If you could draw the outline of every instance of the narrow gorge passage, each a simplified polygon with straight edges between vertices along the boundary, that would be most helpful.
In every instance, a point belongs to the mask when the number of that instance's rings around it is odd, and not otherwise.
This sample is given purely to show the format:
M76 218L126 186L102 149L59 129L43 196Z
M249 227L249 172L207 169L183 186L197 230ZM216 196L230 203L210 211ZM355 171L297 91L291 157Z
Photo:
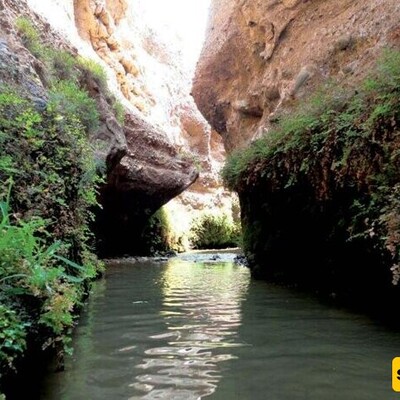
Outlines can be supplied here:
M136 399L307 400L394 400L400 389L399 303L400 289L400 2L396 0L0 0L0 400L132 400Z

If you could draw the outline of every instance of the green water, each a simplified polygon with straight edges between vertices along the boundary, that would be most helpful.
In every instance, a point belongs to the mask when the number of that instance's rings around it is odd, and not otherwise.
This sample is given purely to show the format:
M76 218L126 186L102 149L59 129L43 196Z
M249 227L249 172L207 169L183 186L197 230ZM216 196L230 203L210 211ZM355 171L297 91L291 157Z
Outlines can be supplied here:
M41 399L47 400L182 399L186 400L206 398L214 399L267 400L375 400L400 399L400 395L391 391L391 359L400 355L400 334L388 331L364 317L322 305L314 299L301 294L251 279L247 269L233 264L233 254L221 254L218 260L210 254L182 255L164 262L146 261L133 264L118 264L109 266L106 279L96 284L93 294L83 313L74 340L75 354L67 362L65 373L49 374L43 386Z

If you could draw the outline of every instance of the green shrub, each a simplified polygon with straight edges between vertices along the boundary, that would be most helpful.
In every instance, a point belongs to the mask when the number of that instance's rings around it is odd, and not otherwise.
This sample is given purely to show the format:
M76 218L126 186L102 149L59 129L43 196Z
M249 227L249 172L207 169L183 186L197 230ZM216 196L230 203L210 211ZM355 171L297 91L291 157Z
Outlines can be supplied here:
M165 210L161 208L149 218L149 220L143 232L143 243L146 248L145 252L153 255L158 253L162 253L171 249L168 242L169 226L167 216Z
M27 331L26 331L30 324L26 322L22 322L15 311L3 304L0 304L0 369L9 368L14 368L14 362L17 357L23 354L26 348L26 339Z
M79 71L77 67L77 63L76 58L71 54L65 50L55 49L49 47L45 49L43 57L48 69L49 75L50 73L51 83L54 84L61 80L64 81L70 81L78 83Z
M46 222L40 218L33 218L28 221L20 220L14 223L10 220L9 195L7 200L0 203L1 218L0 227L2 234L0 238L0 289L4 300L15 304L16 310L0 308L0 322L5 328L2 334L9 335L0 346L0 365L11 367L15 358L21 355L25 348L25 340L27 328L32 328L37 331L44 332L40 325L48 328L48 333L40 339L48 346L56 343L64 345L64 351L69 351L70 339L66 334L73 325L75 318L74 310L84 294L86 281L93 278L96 273L90 265L81 266L59 255L65 250L65 244L59 241L47 244L50 236L46 230ZM21 299L30 312L21 312ZM25 318L17 317L17 312ZM32 313L36 318L29 317Z
M111 93L108 87L107 80L107 75L103 67L95 61L78 56L74 56L67 51L53 48L42 43L38 31L30 20L25 17L18 17L16 20L16 26L24 45L37 57L42 60L46 68L46 79L47 83L50 87L50 107L62 115L65 113L69 115L75 114L89 132L93 131L98 127L99 117L94 100L90 98L85 89L87 82L93 79L98 83L101 92L103 93L112 109L117 120L120 124L124 124L125 114L125 110L122 104Z
M105 96L108 103L112 108L115 116L117 120L120 124L124 124L125 114L125 109L122 103L118 101L114 95L110 91L107 84L107 76L106 72L102 66L96 62L92 60L81 57L78 57L77 62L77 67L80 71L81 75L80 80L84 81L88 81L94 79L97 83Z
M125 118L125 109L122 103L116 99L114 99L113 102L113 107L115 116L118 122L122 125L123 125Z
M7 318L18 326L19 337L25 336L28 328L41 332L42 344L63 345L68 349L69 339L67 334L74 321L74 310L88 288L88 281L98 273L100 265L90 250L91 235L88 226L92 216L90 208L96 205L96 186L99 179L96 175L92 149L88 142L84 126L76 115L67 107L60 113L51 108L43 112L35 111L32 103L12 87L2 87L0 91L0 162L0 233L0 286L1 302L13 311ZM0 362L5 368L23 352L23 347L7 349L7 357L0 354ZM13 181L12 193L8 189ZM17 319L11 320L14 312Z
M39 211L38 215L46 216L50 213L47 207L51 204L56 217L61 217L63 212L60 208L65 208L70 201L78 202L86 199L78 199L79 195L88 198L93 198L93 180L96 180L95 167L92 155L93 151L86 138L87 135L79 118L74 112L78 107L79 103L67 104L60 114L52 109L60 106L54 103L50 104L47 112L40 113L32 108L28 100L23 98L10 88L4 88L0 95L0 110L3 116L0 120L0 129L7 134L8 139L1 148L0 159L8 160L5 168L0 169L0 180L4 182L10 175L14 176L15 182L13 198L18 208L29 210L31 214L35 209ZM72 196L74 187L78 191ZM61 215L57 214L58 208ZM87 97L83 96L85 102ZM76 111L81 113L82 109Z
M196 249L215 249L232 247L240 245L240 228L238 224L229 219L227 215L223 214L219 215L209 214L205 214L194 220L191 227L191 238L192 246Z
M42 56L44 51L44 46L42 45L40 37L38 32L31 21L25 17L20 16L15 20L17 30L22 39L24 45L30 50L32 54L38 57Z
M169 213L163 206L151 216L143 232L142 239L144 246L144 250L145 254L155 255L168 253L178 251L183 251L182 238L176 235L171 226Z
M105 71L103 67L98 63L90 59L87 59L82 57L78 57L77 61L77 65L79 69L80 69L84 79L87 79L88 75L96 80L100 87L103 92L108 92L107 83L107 76Z
M56 82L49 92L49 100L48 107L49 111L54 112L62 116L72 116L82 123L85 129L89 132L95 131L99 126L99 115L95 100L89 97L88 93L80 88L76 83L70 80Z

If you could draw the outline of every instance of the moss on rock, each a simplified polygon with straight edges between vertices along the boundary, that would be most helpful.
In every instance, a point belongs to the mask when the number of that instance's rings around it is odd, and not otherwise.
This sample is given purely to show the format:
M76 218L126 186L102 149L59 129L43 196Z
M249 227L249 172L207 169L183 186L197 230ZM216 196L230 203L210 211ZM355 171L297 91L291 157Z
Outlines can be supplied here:
M386 50L373 71L357 88L341 87L338 82L330 82L289 114L280 115L276 127L247 148L230 156L223 171L224 182L229 188L238 192L241 201L245 251L249 257L255 274L316 287L324 286L326 290L333 291L340 287L350 292L357 287L366 291L374 287L388 288L399 279L400 231L400 152L400 51Z

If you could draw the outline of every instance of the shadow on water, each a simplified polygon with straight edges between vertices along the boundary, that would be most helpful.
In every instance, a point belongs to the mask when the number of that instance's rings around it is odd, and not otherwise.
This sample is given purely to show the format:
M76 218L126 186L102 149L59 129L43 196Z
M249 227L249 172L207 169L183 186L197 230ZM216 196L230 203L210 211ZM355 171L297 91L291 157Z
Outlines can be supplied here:
M75 354L67 363L66 372L49 374L43 386L41 400L160 399L199 399L208 397L214 399L321 400L340 399L363 400L396 399L390 388L390 371L391 359L400 353L399 334L385 330L364 317L322 305L310 297L262 282L250 280L248 269L233 264L234 254L196 253L177 257L164 262L144 261L135 264L121 263L108 267L107 279L98 283L82 317L74 339Z

